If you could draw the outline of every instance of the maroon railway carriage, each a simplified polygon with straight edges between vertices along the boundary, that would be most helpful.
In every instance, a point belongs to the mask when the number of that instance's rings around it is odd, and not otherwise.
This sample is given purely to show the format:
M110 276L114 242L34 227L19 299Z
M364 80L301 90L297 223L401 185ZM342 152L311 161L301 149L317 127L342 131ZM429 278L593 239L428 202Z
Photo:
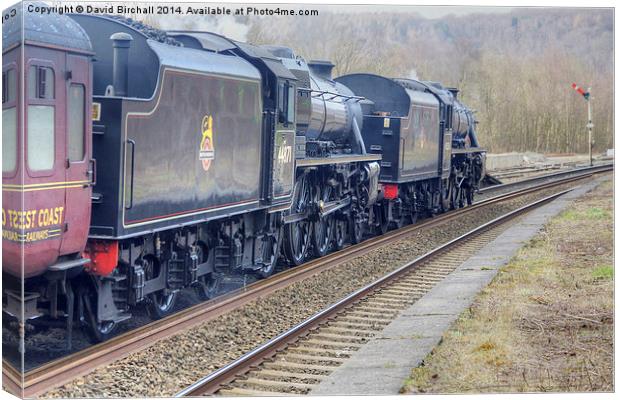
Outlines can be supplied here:
M91 159L91 62L92 52L90 40L80 26L66 17L31 13L22 20L21 4L4 11L3 48L3 132L2 137L3 159L3 173L2 236L3 240L4 310L17 317L21 321L38 316L36 305L42 294L30 292L31 288L27 285L23 294L26 301L22 312L20 280L44 274L47 288L44 292L52 306L56 301L55 293L67 294L67 286L60 283L65 281L66 274L79 270L87 261L80 256L85 245L90 222L91 190L94 164Z

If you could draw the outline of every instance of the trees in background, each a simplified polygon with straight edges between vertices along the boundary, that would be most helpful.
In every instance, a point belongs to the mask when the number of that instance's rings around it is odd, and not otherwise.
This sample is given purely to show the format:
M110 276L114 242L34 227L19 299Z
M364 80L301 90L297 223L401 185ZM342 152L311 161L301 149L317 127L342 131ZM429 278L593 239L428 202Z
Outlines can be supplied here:
M460 82L463 89L463 101L476 109L482 143L494 151L587 152L587 132L585 127L587 116L586 102L583 98L570 90L571 78L580 82L590 82L593 94L594 133L595 149L602 150L612 147L613 115L612 79L602 74L591 74L585 65L564 52L551 48L537 56L511 57L487 51L469 71L467 79Z
M405 77L436 81L461 89L460 96L467 105L476 110L480 140L489 151L587 152L586 105L582 97L576 95L570 86L572 82L591 87L593 112L595 151L613 147L613 11L601 9L520 9L507 14L480 14L429 20L410 13L341 13L321 12L318 17L272 17L252 19L247 39L251 42L287 45L307 59L329 59L335 64L335 76L355 72L370 72L393 77Z

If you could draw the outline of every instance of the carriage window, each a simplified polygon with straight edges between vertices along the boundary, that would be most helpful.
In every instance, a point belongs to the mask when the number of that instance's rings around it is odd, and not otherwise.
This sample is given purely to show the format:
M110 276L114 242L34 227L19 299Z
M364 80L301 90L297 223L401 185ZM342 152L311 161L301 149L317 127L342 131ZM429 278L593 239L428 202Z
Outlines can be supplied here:
M2 114L2 168L3 172L7 172L14 171L16 167L17 157L17 118L16 107L3 109Z
M16 70L12 68L2 72L2 101L3 105L2 116L2 172L10 172L15 170L17 165L17 109L14 104L6 104L9 103L14 103L16 100L17 89Z
M48 67L31 66L29 70L28 81L28 91L30 99L54 99L54 73L52 69Z
M69 161L79 161L83 159L84 155L84 125L85 93L83 85L75 84L71 84L69 89L68 110L68 150L67 148Z
M3 86L2 93L2 104L16 100L16 76L15 69L10 69L5 71L2 76L3 80L2 82Z
M29 105L27 110L28 114L27 119L27 156L29 169L33 171L41 171L53 169L54 159L54 133L55 119L54 117L55 111L53 106L37 105Z

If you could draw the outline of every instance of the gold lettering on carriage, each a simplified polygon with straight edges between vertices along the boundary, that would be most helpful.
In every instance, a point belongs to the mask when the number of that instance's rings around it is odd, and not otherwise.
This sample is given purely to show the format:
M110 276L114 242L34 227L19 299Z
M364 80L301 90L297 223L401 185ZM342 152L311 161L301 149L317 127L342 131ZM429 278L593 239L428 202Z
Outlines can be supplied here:
M15 210L2 208L2 238L10 241L23 242L32 242L47 239L53 237L60 236L61 229L59 227L63 220L64 206L46 208L29 210ZM55 229L49 229L53 227L58 227Z
M60 225L63 217L64 207L61 206L57 207L28 210L15 210L2 208L2 224L3 228L23 229L27 229Z

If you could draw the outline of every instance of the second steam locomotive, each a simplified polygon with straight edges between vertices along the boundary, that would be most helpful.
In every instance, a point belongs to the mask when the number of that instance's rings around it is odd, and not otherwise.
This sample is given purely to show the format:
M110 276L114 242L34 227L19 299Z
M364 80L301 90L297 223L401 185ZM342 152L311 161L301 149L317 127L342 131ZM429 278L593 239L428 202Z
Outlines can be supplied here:
M132 317L136 305L146 304L153 319L170 314L180 290L192 286L203 300L214 296L222 277L233 274L272 275L277 264L295 265L425 217L470 204L484 174L485 153L476 141L474 113L458 101L456 90L437 83L359 73L332 78L332 63L322 61L307 62L287 47L251 45L208 32L160 31L123 18L85 15L27 15L23 18L9 18L3 25L3 292L3 311L23 324L65 323L70 333L75 321L87 327L95 340L106 340L121 322ZM24 280L23 294L18 282Z

